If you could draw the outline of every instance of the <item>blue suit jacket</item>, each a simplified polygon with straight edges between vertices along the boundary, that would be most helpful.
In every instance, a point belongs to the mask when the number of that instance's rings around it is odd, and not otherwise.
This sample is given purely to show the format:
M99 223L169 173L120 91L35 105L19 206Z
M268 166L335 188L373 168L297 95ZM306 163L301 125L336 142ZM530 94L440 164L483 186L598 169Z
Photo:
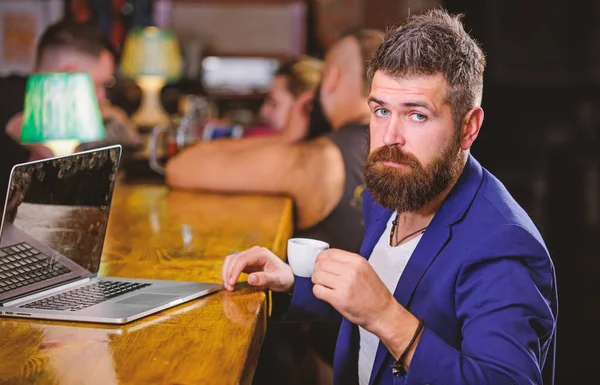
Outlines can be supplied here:
M370 384L493 384L542 384L541 373L550 345L554 343L557 312L557 294L554 268L544 243L534 224L497 179L483 168L470 156L463 174L433 219L406 266L393 296L413 314L424 321L425 328L416 349L407 376L395 377L390 370L394 360L382 343L378 345ZM358 384L359 327L342 318L334 360L334 378L337 385ZM341 316L331 307L313 296L311 279L297 277L288 319L334 319ZM376 204L367 192L364 199L364 211L366 230L360 254L368 259L392 212ZM546 360L553 372L554 356Z

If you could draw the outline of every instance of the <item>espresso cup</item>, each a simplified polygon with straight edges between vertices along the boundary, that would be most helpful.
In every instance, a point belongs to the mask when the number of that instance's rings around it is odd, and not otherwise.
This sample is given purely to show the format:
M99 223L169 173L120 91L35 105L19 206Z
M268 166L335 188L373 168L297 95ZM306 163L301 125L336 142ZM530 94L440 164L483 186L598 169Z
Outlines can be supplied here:
M329 248L329 244L325 242L313 239L303 238L290 238L288 242L287 248L288 262L295 276L310 278L312 275L316 258L320 252Z

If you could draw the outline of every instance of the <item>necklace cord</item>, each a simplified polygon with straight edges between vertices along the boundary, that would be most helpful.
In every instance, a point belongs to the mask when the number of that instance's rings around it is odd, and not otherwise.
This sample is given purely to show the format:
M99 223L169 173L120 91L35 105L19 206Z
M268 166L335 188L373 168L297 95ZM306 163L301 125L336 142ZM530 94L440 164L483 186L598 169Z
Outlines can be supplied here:
M397 229L398 231L398 217L397 215L395 219L394 219L392 228L390 232L390 244L391 246L393 243L393 247L395 247L399 246L402 242L411 237L419 233L421 233L425 232L428 226L426 226L422 228L410 233L394 243L393 240L395 235L396 239L398 236Z

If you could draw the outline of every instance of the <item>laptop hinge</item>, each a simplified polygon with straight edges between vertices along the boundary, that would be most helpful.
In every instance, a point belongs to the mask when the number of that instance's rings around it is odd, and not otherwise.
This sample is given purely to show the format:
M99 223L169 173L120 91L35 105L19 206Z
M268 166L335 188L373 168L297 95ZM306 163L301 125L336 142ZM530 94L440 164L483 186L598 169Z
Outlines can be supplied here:
M2 306L6 307L10 306L21 305L19 304L30 302L39 298L45 297L77 286L87 283L91 280L88 276L83 278L79 278L76 280L69 283L64 283L58 286L29 295L22 297L3 303Z

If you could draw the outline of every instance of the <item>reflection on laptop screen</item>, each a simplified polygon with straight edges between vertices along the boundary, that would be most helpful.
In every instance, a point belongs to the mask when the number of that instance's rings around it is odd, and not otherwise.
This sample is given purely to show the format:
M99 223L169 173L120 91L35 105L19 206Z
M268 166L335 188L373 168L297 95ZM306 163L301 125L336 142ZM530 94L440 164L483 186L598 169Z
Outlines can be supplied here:
M14 228L31 238L69 258L92 273L97 273L99 269L102 247L107 226L110 206L121 149L117 146L16 166L12 172L4 213L2 231L2 246L10 245L7 233L7 227Z

